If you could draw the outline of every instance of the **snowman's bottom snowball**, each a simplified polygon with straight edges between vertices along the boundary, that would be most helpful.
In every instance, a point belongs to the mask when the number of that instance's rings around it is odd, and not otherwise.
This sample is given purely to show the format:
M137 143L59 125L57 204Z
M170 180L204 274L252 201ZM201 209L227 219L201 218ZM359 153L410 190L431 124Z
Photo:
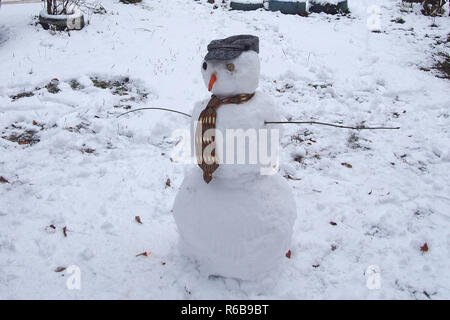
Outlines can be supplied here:
M198 261L203 272L214 275L244 279L255 279L276 268L290 248L293 227L296 217L296 207L295 200L289 187L285 180L278 174L270 176L256 176L251 180L234 183L230 180L214 179L208 185L202 180L202 171L195 167L186 176L175 200L173 211L180 236L180 246L184 253L193 257Z

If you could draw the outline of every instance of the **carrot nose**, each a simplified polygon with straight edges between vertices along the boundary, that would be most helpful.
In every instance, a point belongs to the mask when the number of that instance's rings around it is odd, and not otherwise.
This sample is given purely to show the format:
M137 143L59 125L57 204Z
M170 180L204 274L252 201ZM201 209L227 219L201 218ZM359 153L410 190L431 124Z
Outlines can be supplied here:
M208 88L209 91L211 91L215 82L216 82L217 78L215 74L211 74L213 75L211 76Z

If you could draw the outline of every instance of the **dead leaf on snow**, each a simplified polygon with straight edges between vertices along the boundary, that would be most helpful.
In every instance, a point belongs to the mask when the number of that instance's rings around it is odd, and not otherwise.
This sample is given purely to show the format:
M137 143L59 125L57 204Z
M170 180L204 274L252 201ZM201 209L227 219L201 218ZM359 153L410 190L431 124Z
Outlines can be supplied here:
M286 256L289 260L291 257L291 250L290 250L286 253Z
M291 176L291 175L288 174L283 177L289 180L293 180L298 181L303 179L299 178L296 178Z
M420 247L420 251L424 253L427 252L428 252L429 249L427 243L424 243L424 245Z
M341 164L341 165L347 167L348 168L352 168L352 165L344 162L342 163Z
M135 256L137 257L142 256L146 256L146 257L151 255L151 253L149 250L148 252L146 251L141 253L140 253Z

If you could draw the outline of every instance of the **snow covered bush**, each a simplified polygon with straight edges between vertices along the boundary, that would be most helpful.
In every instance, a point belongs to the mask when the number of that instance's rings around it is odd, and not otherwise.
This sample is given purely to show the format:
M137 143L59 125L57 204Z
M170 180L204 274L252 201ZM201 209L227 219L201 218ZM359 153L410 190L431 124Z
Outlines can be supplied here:
M98 8L98 3L93 0L45 0L45 9L39 13L39 21L45 30L52 28L52 30L81 30L85 25L83 12L92 11Z
M421 3L423 7L421 11L423 15L430 16L434 16L442 15L444 12L444 6L447 2L447 0L402 0L403 3L411 3L411 5L414 3Z
M336 14L340 13L344 14L349 12L348 4L348 0L309 0L309 11L312 12L319 13L323 12L329 14Z
M426 0L424 1L423 2L423 6L422 13L425 15L429 16L433 16L442 15L444 12L444 5L445 5L447 1L445 0Z

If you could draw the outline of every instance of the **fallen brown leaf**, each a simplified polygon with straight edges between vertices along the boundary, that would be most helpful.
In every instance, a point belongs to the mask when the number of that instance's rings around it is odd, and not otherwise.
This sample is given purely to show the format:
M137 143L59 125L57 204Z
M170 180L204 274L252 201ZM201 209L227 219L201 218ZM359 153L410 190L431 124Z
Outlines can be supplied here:
M135 220L140 224L142 224L142 222L140 216L135 216Z
M0 183L9 183L9 181L7 179L2 176L0 176Z
M293 177L292 176L288 174L289 175L286 175L283 177L289 180L297 180L295 181L303 180L301 178L297 178Z
M335 226L337 225L337 223L333 221L330 221L330 225Z
M65 225L63 228L63 233L66 238L67 236L67 228Z
M424 252L428 252L429 249L427 243L424 243L424 245L420 247L420 252L421 250L424 254Z
M166 181L165 185L167 186L165 187L170 187L171 185L171 181L169 177Z
M341 164L341 165L347 167L348 168L352 168L352 165L344 162L342 163Z
M286 256L289 260L291 257L291 250L290 250L286 253Z
M55 272L61 272L65 270L67 268L65 267L60 267L62 266L58 267L55 269Z
M91 148L83 148L80 150L82 153L86 153L91 154L95 152L95 149Z
M140 253L136 255L136 257L143 256L150 256L151 254L151 252L149 252L145 251L145 252Z

